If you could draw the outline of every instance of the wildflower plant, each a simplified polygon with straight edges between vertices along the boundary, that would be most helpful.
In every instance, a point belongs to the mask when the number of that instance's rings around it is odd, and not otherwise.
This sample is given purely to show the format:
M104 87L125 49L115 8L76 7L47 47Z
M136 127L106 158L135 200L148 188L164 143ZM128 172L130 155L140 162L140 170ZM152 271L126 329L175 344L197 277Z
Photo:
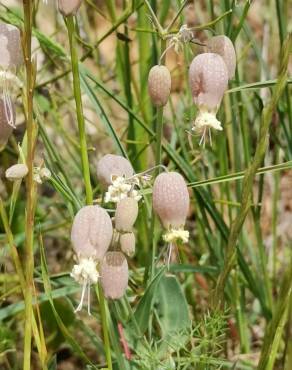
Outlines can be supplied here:
M0 368L4 370L94 369L145 370L195 369L290 370L289 333L292 271L289 252L290 224L291 114L289 64L292 42L287 30L288 14L286 2L277 1L275 17L263 17L256 2L163 2L143 0L138 2L52 1L29 1L0 4L0 298ZM39 44L36 54L33 37ZM185 135L191 125L191 136Z

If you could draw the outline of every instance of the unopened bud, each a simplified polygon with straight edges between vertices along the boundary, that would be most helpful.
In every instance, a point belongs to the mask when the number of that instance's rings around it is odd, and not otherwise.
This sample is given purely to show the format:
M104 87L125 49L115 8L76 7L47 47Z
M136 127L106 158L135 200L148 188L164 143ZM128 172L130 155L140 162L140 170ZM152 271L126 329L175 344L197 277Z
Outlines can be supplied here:
M5 173L6 178L11 181L15 181L20 180L25 177L28 173L28 169L26 165L24 164L16 164L7 169Z
M135 236L133 232L129 232L131 233L125 233L120 235L120 245L122 252L126 254L127 256L132 257L135 253Z
M120 252L107 252L105 255L101 265L101 282L105 297L112 299L120 299L125 293L126 289L128 285L128 280L129 274L127 261L124 255Z
M170 94L171 88L171 76L168 68L162 65L156 65L151 68L149 73L148 80L148 89L151 100L154 106L159 107L166 105Z
M117 231L124 232L131 232L138 215L138 202L133 198L125 198L121 200L118 202L115 215L115 227Z
M207 41L207 49L209 52L219 54L222 58L227 66L228 74L229 79L233 78L235 73L236 63L236 55L234 47L232 42L228 37L224 35L219 35L221 36L216 36Z
M80 6L81 6L82 0L58 0L58 7L60 12L63 16L67 16L74 15L76 14Z
M22 64L23 60L21 43L20 32L18 28L12 25L4 23L0 23L0 69L7 70L18 67Z
M153 206L154 210L159 217L163 225L166 229L173 228L181 228L185 223L188 214L190 201L187 187L184 179L178 172L171 172L167 173L166 172L160 174L155 180L153 187Z

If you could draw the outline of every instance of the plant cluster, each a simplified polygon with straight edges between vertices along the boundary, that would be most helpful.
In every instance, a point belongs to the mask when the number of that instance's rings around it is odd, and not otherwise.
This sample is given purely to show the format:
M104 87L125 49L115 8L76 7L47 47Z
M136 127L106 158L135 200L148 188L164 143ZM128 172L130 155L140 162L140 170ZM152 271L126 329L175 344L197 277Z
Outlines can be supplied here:
M136 370L289 369L291 354L290 336L292 287L292 268L288 242L278 235L280 212L280 172L291 169L292 120L288 72L292 41L284 26L281 1L277 2L277 15L280 39L275 79L265 80L266 75L261 73L259 82L250 82L242 65L251 47L259 58L259 51L251 34L247 15L252 4L249 0L241 7L232 1L209 2L208 6L182 2L149 0L99 3L89 0L24 0L21 7L0 4L0 155L1 159L0 214L1 267L0 274L0 369L49 370L79 369ZM42 8L55 15L56 27L49 35L39 27L39 13ZM272 215L263 212L265 201L265 187L270 185L267 174L273 176ZM191 15L195 7L211 14L211 22L196 22ZM115 34L115 61L109 62L112 51L102 52L102 44ZM263 217L271 218L272 231L264 232ZM92 116L92 107L105 128L106 135ZM111 25L103 35L99 33L103 26ZM212 130L222 132L212 140ZM242 41L251 40L241 51ZM264 96L263 89L268 87L270 93Z

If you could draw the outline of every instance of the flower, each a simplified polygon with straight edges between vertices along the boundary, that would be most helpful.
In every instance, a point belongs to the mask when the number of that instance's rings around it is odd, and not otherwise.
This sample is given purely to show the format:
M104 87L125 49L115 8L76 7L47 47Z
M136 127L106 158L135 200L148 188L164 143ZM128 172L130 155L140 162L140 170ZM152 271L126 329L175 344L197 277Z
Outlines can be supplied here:
M171 229L164 234L163 236L163 240L168 243L178 243L176 242L183 243L187 243L189 240L189 231L182 228L180 229Z
M17 68L23 63L21 43L20 32L17 27L9 24L0 23L0 88L1 86L0 94L4 104L4 110L8 124L15 129L15 116L13 104L11 97L11 93L22 87L21 81L17 78L16 73Z
M188 214L190 201L187 187L184 179L178 172L169 172L167 173L161 173L155 180L153 187L153 209L160 219L162 224L167 231L163 236L163 240L168 244L168 249L167 266L169 266L171 255L174 244L179 243L187 243L189 238L189 232L183 228Z
M115 227L117 231L122 232L131 232L138 215L138 205L137 201L133 198L128 197L121 200L120 201L117 205L116 211L115 214Z
M196 56L192 62L189 71L189 80L194 102L197 105L199 112L191 130L202 134L200 142L205 144L205 136L208 131L211 140L211 128L217 130L222 130L221 123L217 120L216 115L225 91L228 85L228 71L224 61L220 55L213 53L204 53Z
M34 169L34 173L33 177L34 181L38 183L38 184L42 184L44 180L50 179L51 175L51 171L48 168L44 167L35 167Z
M7 169L5 173L5 176L8 180L13 181L21 180L23 178L28 174L28 166L27 168L26 164L15 164Z
M121 156L111 154L107 154L98 160L97 167L97 177L102 187L107 189L111 185L113 180L117 177L121 177L128 178L134 175L134 171L132 166L130 162L125 158Z
M211 38L211 39L207 41L207 50L210 52L215 53L221 56L225 63L227 68L228 73L228 77L230 80L233 76L234 77L236 66L236 53L232 42L227 36L223 35L218 35L220 36L215 36Z
M131 197L138 201L143 197L139 195L139 194L137 190L133 189L133 184L129 183L128 179L124 177L120 176L115 176L117 177L112 177L112 185L109 186L104 199L105 203L106 203L110 202L117 203L123 199L129 197Z
M149 73L148 80L148 89L151 100L154 106L159 107L166 105L170 94L171 88L171 76L169 71L167 67L162 65L156 65L151 68Z
M88 292L88 314L91 315L90 306L90 285L97 283L100 276L96 268L96 261L92 258L81 258L78 264L74 265L70 276L82 286L82 290L80 302L75 311L76 312L81 311L86 291L88 288L87 294Z
M71 240L78 259L78 264L75 264L72 270L71 275L78 283L82 285L82 290L80 302L75 311L80 311L82 308L86 289L88 289L88 312L90 315L90 288L91 284L96 284L99 278L99 274L96 268L97 264L102 260L111 242L113 231L110 217L104 209L98 206L85 206L79 210L74 219L71 232Z
M74 15L76 14L80 6L81 6L82 0L58 0L58 6L59 10L63 16L67 16Z
M129 274L127 261L124 255L120 252L107 252L102 262L101 267L101 283L104 293L105 297L112 299L120 299L125 293L126 289L128 285L128 280Z
M11 107L12 111L13 122L10 121L7 117L6 106L3 98L0 98L0 150L5 146L9 138L13 131L13 127L15 127L15 110L14 105L13 102Z
M121 251L127 255L127 256L132 257L135 253L135 242L136 244L135 236L133 232L128 232L130 233L126 233L120 234L119 242L120 242Z

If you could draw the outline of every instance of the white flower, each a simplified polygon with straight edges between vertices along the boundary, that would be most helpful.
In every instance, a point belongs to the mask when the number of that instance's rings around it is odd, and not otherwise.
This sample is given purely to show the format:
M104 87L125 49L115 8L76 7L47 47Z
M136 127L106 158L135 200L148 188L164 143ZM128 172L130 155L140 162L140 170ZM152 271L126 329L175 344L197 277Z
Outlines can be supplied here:
M91 315L90 308L90 288L91 284L96 284L100 276L97 270L96 265L96 261L92 258L81 258L78 264L74 265L70 276L82 286L82 290L80 302L78 306L75 310L76 313L81 310L83 306L84 299L87 288L88 292L88 314Z
M192 131L202 134L199 144L200 146L203 142L203 146L205 147L206 137L207 133L209 136L210 144L212 145L211 129L216 129L214 130L222 131L223 129L219 120L217 120L216 115L216 109L209 111L202 106L199 109L199 113L195 120L193 127L192 126Z
M44 180L46 180L50 178L51 176L51 172L48 168L44 167L43 168L39 167L35 167L34 169L34 173L33 177L34 181L38 183L38 184L42 184Z
M28 172L28 167L24 164L17 164L8 168L5 173L5 176L8 180L13 181L20 180L26 176Z
M168 243L174 243L178 242L187 243L189 239L189 231L182 229L170 229L170 230L166 232L163 236L163 240Z
M215 113L211 113L206 111L200 111L200 112L195 121L194 125L195 126L191 129L195 131L197 130L200 131L203 129L208 128L212 128L216 130L222 131L223 129L219 120L217 120Z
M74 280L81 284L85 284L83 282L96 284L97 283L99 278L99 274L96 268L96 261L92 258L82 258L79 262L79 264L74 265L72 271L70 275L74 278Z
M186 24L182 25L179 31L179 37L181 41L185 43L189 42L194 38L194 34L192 30L188 28Z
M45 167L40 170L40 175L43 179L47 179L51 178L51 171L47 168Z
M107 203L110 202L117 203L121 200L127 197L132 197L138 201L142 198L138 193L138 191L133 189L133 184L129 183L127 179L124 177L118 176L113 178L112 179L112 183L113 184L108 187L108 191L106 192L104 201Z

